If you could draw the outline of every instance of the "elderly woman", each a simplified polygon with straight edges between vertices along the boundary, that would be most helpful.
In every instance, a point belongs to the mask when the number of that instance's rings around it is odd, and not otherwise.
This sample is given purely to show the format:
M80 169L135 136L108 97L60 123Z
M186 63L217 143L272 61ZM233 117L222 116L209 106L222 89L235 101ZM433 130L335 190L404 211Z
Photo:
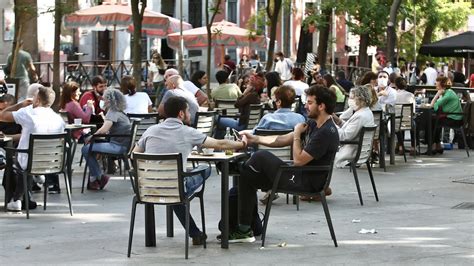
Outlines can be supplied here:
M369 107L371 103L371 97L369 93L369 88L364 86L358 86L352 89L351 89L348 102L349 108L338 118L333 116L335 122L338 128L339 137L340 141L352 141L357 140L359 134L362 128L368 126L374 126L374 118L372 112ZM343 145L339 150L335 158L335 167L345 167L356 155L357 149L357 145Z
M90 178L87 187L88 190L96 190L103 189L108 182L109 177L103 174L100 166L96 158L95 153L122 154L127 148L129 144L129 139L124 137L111 137L110 142L94 143L91 154L89 154L89 148L91 144L85 145L82 149L82 153L85 159L87 160L90 173ZM104 92L103 98L105 105L105 109L106 113L103 126L96 131L95 134L125 134L131 131L131 124L124 112L126 105L125 97L118 89L109 89Z

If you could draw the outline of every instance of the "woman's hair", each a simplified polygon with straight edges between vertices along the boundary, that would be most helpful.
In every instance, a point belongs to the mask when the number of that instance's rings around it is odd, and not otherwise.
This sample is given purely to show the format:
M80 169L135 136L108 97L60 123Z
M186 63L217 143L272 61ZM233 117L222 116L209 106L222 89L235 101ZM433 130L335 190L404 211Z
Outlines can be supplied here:
M136 83L135 79L131 76L127 76L129 75L122 77L120 85L120 89L123 94L126 95L128 94L130 96L134 95L136 92Z
M167 67L167 66L162 57L159 53L155 52L156 53L153 53L152 57L152 61L154 61L157 66L161 69L166 69Z
M371 80L376 80L378 76L374 72L370 71L368 72L367 72L361 77L357 83L359 84L357 85L363 85L370 84Z
M394 83L397 88L397 89L402 90L406 90L407 86L407 82L405 78L398 76L400 77L395 78L395 79Z
M267 83L267 86L268 94L270 94L270 90L274 87L278 87L281 86L282 82L279 73L275 71L271 71L273 72L268 72L265 74L265 78ZM272 95L267 95L270 96Z
M206 72L201 70L197 70L197 71L193 73L190 80L196 87L201 88L202 86L199 81L202 77L206 75Z
M258 94L260 94L265 86L265 78L262 72L260 72L255 74L250 77L250 84L255 90Z
M275 90L274 95L276 99L281 101L281 108L290 108L293 103L294 103L296 94L294 89L291 86L287 85L283 85L281 86Z
M109 110L111 110L119 112L123 112L124 109L125 111L126 105L126 101L124 95L117 89L112 88L105 90L105 91L103 95L103 99L109 103Z
M323 78L326 82L328 88L332 86L332 85L336 85L336 86L338 85L336 81L332 76L331 74L325 74L323 77Z
M449 81L447 77L438 77L436 80L436 82L439 82L441 87L443 88L447 88L448 86L448 81Z
M358 100L363 106L359 106L361 107L364 107L371 106L372 102L372 96L370 92L369 93L370 87L366 86L356 86L350 90L350 95L351 93L354 97L354 98Z
M293 75L295 80L303 80L304 78L304 73L302 69L300 68L294 67L296 68L293 68L291 72L292 72L292 76Z
M63 85L63 86L60 99L60 108L63 109L65 108L65 105L71 101L72 101L72 94L77 90L79 90L79 84L75 82L68 82Z

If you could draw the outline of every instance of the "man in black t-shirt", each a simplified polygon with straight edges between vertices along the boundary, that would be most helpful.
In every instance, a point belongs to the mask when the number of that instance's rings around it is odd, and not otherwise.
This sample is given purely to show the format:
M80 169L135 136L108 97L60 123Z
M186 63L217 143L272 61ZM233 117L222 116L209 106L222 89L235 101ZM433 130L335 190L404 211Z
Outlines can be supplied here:
M279 136L255 136L248 133L243 133L249 144L255 143L271 147L280 147L292 145L293 165L297 166L310 165L329 165L339 146L339 135L331 116L334 110L336 102L336 96L334 92L321 85L315 85L306 90L307 100L305 107L309 118L307 122L296 125L293 132ZM274 179L280 166L287 164L268 151L256 151L242 168L239 179L239 228L230 234L229 243L246 242L251 242L255 241L250 225L252 221L252 217L256 202L256 189L268 190L272 188ZM310 192L315 191L320 191L326 182L327 172L316 172L303 175L297 173L283 172L279 182L279 187L284 188Z

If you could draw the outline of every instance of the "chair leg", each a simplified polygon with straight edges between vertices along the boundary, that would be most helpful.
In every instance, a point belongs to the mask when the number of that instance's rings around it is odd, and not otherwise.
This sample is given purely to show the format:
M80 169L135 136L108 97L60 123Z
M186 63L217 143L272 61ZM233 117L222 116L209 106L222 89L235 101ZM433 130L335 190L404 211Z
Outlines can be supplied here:
M325 191L323 190L324 191L320 192L321 202L322 203L326 218L328 226L332 239L334 243L335 247L338 247L336 238L329 211L325 195Z
M88 167L88 164L87 159L84 167L84 170L82 184L81 193L84 193L84 188L86 176Z
M203 194L201 194L199 198L201 207L201 215L202 227L202 231L205 235L206 233L205 218L204 203L203 198ZM203 248L207 248L206 244L207 240L205 240L203 244Z
M71 198L71 190L69 182L69 178L67 176L65 172L64 174L65 182L67 195L68 199L69 208L70 212L70 215L73 216L73 212Z
M405 147L403 142L402 145L401 144L404 159L405 163L407 162L406 153Z
M47 206L47 201L48 189L48 185L46 183L46 179L43 185L44 191L44 198L43 209L46 210Z
M297 211L299 211L300 201L300 199L298 195L295 195L292 197L296 198L296 203Z
M264 217L264 221L262 233L261 240L262 238L262 247L264 247L265 243L266 234L268 222L270 214L272 203L275 196L275 191L272 190L269 199L267 203Z
M83 156L81 152L80 162L79 160L79 166L82 166L82 164L84 156Z
M131 217L130 226L129 237L128 248L127 257L130 257L131 253L132 242L133 238L134 225L135 219L136 210L137 202L136 196L134 196L132 203Z
M460 127L461 134L463 139L465 149L468 157L470 157L469 152L469 148L466 138L465 133L463 127Z
M188 259L189 240L189 229L190 211L190 203L187 199L185 204L186 206L185 224L185 259Z
M360 188L358 177L355 165L353 164L351 164L351 167L352 169L355 182L359 197L360 203L362 205L363 205L363 201Z
M27 173L25 172L23 173L24 189L24 195L25 207L27 215L27 219L29 219L29 201L30 201L29 197L29 193L27 183Z
M370 165L371 164L367 162L367 166L368 170L372 185L375 197L377 202L379 201L378 197L378 193L377 192L376 187L373 176L372 170Z

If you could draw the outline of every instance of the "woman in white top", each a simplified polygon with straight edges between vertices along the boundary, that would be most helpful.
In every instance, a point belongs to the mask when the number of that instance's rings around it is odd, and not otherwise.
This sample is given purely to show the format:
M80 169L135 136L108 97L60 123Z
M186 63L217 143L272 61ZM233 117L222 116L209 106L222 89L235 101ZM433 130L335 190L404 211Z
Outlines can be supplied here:
M190 80L188 81L184 81L183 86L184 88L190 92L195 96L199 106L207 106L208 104L208 98L207 96L201 89L202 86L207 84L208 78L205 71L197 70L197 71L193 73Z
M124 110L125 113L144 114L152 112L152 103L150 98L147 93L143 92L136 92L136 82L132 76L125 76L121 79L120 88L122 93L124 94L126 102L126 107Z
M305 90L309 88L309 85L303 81L305 77L304 74L303 70L300 68L293 68L292 71L292 76L291 80L289 80L283 83L283 85L288 85L294 88L296 95L301 97L302 104L306 103L306 97Z
M152 59L149 66L148 71L149 73L148 82L152 84L156 94L157 99L156 100L158 105L165 91L164 88L164 74L167 68L167 66L163 59L159 53L156 52L152 54Z
M338 128L339 137L340 141L353 141L357 139L362 128L365 127L374 125L374 118L369 106L370 106L372 100L367 87L363 86L355 86L350 92L348 103L350 108L343 113L340 118L334 115L333 114L334 121ZM335 167L344 167L355 157L358 149L357 145L343 145L336 154L335 161Z

